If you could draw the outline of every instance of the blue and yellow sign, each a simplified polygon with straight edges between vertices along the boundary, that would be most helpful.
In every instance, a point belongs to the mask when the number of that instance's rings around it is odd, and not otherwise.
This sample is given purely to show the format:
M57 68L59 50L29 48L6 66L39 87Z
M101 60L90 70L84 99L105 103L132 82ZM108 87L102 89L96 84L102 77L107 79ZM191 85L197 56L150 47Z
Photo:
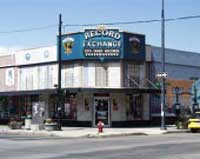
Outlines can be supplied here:
M128 59L132 58L136 60L144 60L145 58L145 37L144 35L121 32L117 29L107 29L103 27L99 27L101 28L93 29L85 29L84 32L80 32L69 34L63 35L62 38L62 60L86 59L123 59L127 58Z
M121 40L121 35L119 31L119 30L115 29L117 30L112 29L112 30L102 28L104 29L91 29L85 30L84 35L84 40L83 45L84 49L83 50L84 56L89 57L120 57L120 50L122 41Z

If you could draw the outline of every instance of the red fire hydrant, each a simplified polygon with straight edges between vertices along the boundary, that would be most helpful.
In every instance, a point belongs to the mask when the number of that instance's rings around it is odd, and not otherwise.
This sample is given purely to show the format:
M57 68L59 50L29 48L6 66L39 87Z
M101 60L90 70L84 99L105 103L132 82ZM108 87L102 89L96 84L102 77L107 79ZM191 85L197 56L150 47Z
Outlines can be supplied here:
M102 121L99 121L97 125L98 127L98 133L102 133L103 132L104 124Z

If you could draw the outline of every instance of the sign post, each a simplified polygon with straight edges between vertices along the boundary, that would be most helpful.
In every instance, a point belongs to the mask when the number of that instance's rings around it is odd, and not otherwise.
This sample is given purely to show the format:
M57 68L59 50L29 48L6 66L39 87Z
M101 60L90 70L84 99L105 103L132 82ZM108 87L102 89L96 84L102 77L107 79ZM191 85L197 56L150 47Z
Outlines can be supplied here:
M162 78L160 79L164 78L167 78L168 77L168 73L166 72L160 72L157 74L156 75L157 78Z

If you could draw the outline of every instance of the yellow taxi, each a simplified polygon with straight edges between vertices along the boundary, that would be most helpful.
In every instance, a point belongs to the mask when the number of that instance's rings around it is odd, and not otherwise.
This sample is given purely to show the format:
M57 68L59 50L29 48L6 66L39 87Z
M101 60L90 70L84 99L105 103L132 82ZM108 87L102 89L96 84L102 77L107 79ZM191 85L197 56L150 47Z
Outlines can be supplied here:
M193 114L193 115L188 121L188 127L191 131L192 132L194 133L198 131L199 129L200 131L200 112L195 112L195 114Z

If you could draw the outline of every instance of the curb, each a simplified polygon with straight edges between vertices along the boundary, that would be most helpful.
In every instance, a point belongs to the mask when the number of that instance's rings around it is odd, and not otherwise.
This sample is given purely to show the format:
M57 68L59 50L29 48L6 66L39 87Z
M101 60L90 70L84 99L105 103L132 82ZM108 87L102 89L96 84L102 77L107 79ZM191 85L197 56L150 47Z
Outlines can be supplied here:
M181 130L169 131L164 132L163 134L167 134L180 133L189 133L190 131L186 129L185 130Z
M145 133L141 133L137 132L139 133L130 133L116 134L99 134L93 135L89 134L88 133L87 138L101 138L114 137L129 136L147 136L149 135Z
M21 131L23 132L6 131L0 131L0 134L6 134L21 135L25 135L40 136L38 135L49 136L57 137L66 138L105 138L112 137L129 136L146 136L148 135L147 133L137 132L133 133L129 133L113 134L87 134L78 136L62 135L57 134L53 132L25 132Z
M187 129L183 129L185 130L172 130L161 132L163 131L151 132L147 133L143 132L139 132L121 133L115 134L109 133L111 134L104 133L100 133L92 134L88 133L86 134L74 136L69 134L66 135L61 133L54 132L42 131L22 131L4 130L0 130L0 134L9 134L18 135L41 136L57 137L64 138L102 138L115 137L132 136L141 136L158 135L170 134L177 133L187 133L190 131Z
M47 136L57 136L53 134L52 133L44 132L37 132L29 131L31 132L25 131L15 131L9 130L7 131L3 130L5 131L0 131L0 134L4 134L19 135L25 135L40 136L40 135Z

